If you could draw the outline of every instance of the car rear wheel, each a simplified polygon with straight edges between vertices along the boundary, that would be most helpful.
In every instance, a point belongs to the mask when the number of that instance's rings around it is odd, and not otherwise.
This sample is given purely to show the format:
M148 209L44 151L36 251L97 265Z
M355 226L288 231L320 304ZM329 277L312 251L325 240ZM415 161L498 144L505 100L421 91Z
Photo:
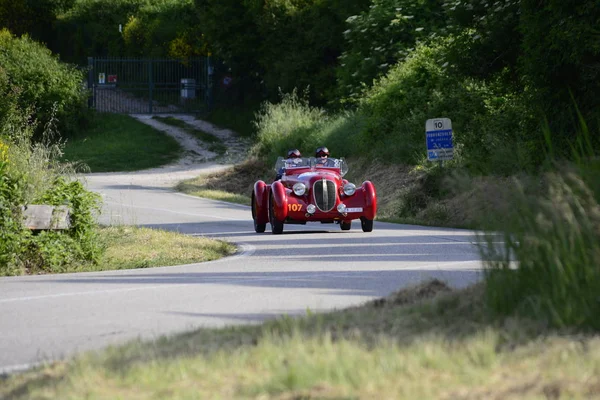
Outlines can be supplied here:
M373 220L368 219L364 217L361 217L361 227L364 233L365 232L371 232L373 229Z
M254 225L255 232L260 233L261 233L265 232L266 228L266 223L257 223L257 210L258 206L253 192L252 197L252 202L251 206L252 210L252 214Z
M273 200L271 198L270 205L269 216L270 218L271 230L273 234L281 234L283 231L283 222L279 221L276 216L275 209L273 204Z
M351 229L352 221L341 221L340 224L341 230L345 230L343 231L349 230Z

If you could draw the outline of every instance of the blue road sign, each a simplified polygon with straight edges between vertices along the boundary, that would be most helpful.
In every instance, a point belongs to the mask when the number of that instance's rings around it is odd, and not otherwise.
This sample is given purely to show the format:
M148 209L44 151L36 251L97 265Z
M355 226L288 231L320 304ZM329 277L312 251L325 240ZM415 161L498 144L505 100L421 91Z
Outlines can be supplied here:
M446 118L439 118L437 119L431 119L426 121L426 141L428 160L437 161L449 160L453 158L453 133L450 119Z

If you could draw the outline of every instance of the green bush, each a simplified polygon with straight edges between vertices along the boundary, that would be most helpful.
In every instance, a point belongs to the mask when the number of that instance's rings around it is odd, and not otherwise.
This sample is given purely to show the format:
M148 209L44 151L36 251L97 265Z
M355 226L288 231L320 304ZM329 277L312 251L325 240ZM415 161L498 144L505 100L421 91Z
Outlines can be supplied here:
M67 234L73 238L78 245L78 252L76 253L81 259L94 262L97 262L101 256L102 250L98 245L95 216L100 212L100 203L101 199L99 195L86 190L81 182L77 180L68 180L61 176L57 176L54 181L51 188L44 193L38 201L43 204L56 205L54 206L64 205L68 206L70 211L70 229L67 230Z
M324 110L309 106L306 97L298 98L296 90L289 94L283 94L280 103L276 104L265 102L256 117L257 137L257 143L252 151L257 155L267 157L269 163L274 162L277 157L285 155L290 148L297 148L305 152L307 148L311 148L315 140L314 136L318 134L326 119Z
M21 215L21 211L18 205L21 203L21 198L22 186L21 182L10 176L9 171L10 158L9 153L10 148L8 143L0 137L0 272L11 275L16 273L14 266L20 252L23 243L26 239L27 233L20 222Z
M88 192L79 181L69 179L71 167L57 162L61 154L61 146L46 139L52 132L52 123L47 125L41 141L32 142L32 132L35 126L30 124L27 113L15 106L8 109L9 115L4 116L4 124L0 126L0 275L16 275L28 272L60 272L67 264L78 263L93 263L98 260L102 251L95 236L96 224L93 214L99 210L99 195ZM63 232L51 232L34 234L22 225L23 215L22 207L30 204L66 205L70 208L71 228Z
M365 128L361 135L366 148L373 150L373 156L395 163L417 164L423 161L425 156L425 123L427 119L446 117L452 120L455 149L455 162L481 172L491 172L508 173L530 167L536 150L535 144L543 142L543 136L536 127L535 121L522 94L513 92L504 85L501 73L486 81L480 79L460 78L451 72L451 66L445 60L451 38L436 44L419 45L407 60L395 66L370 89L361 100L358 111L365 119Z
M65 135L70 131L74 131L85 121L87 110L87 94L83 87L83 73L72 66L64 64L45 47L25 36L19 38L15 37L7 30L0 30L0 46L3 50L0 54L0 63L10 83L8 86L0 85L0 96L5 96L7 91L17 93L17 103L21 109L31 111L38 124L38 134L53 119L58 129Z

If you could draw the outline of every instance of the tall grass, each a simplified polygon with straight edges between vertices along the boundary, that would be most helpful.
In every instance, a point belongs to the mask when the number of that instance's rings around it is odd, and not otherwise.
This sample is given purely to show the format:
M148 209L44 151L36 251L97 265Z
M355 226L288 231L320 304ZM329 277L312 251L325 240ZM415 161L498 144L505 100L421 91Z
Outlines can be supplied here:
M295 90L291 93L282 94L281 102L277 104L266 102L257 114L256 123L258 135L258 141L252 152L258 155L265 156L274 161L277 156L286 154L287 150L291 148L298 148L302 152L306 152L309 147L308 143L315 141L313 137L318 135L326 117L324 110L309 106L305 95L304 98L298 96Z
M528 195L525 187L517 180L511 192L515 205L511 214L505 216L504 245L495 245L488 234L488 244L484 248L484 257L489 260L486 276L488 300L493 309L502 314L517 312L544 319L552 326L600 329L600 218L599 193L593 190L600 180L600 163L589 146L587 127L583 125L582 133L577 145L573 146L575 162L556 164L554 170L545 174L542 179L547 189L544 195L535 197Z
M264 103L261 109L256 115L257 143L253 150L254 155L266 156L269 162L274 161L276 157L286 154L289 149L296 148L300 150L304 156L313 156L316 148L322 146L327 146L333 157L348 157L354 155L362 155L364 151L360 143L359 134L364 122L358 114L353 112L348 112L336 114L328 114L321 108L313 107L308 104L306 92L301 98L294 90L292 93L283 94L280 102L276 104Z

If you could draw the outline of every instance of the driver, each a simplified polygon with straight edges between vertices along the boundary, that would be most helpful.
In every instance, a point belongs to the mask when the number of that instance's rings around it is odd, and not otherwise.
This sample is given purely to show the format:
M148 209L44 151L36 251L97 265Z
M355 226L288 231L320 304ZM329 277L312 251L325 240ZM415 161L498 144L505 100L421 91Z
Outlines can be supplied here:
M329 155L330 155L328 148L323 146L316 149L315 155L316 159L316 165L319 166L323 166L327 167L334 166L334 164L333 160L329 159Z
M301 152L297 149L290 149L287 153L287 158L284 163L285 167L280 168L276 175L275 181L276 180L282 179L281 178L286 167L294 166L302 162L301 158L302 158Z

